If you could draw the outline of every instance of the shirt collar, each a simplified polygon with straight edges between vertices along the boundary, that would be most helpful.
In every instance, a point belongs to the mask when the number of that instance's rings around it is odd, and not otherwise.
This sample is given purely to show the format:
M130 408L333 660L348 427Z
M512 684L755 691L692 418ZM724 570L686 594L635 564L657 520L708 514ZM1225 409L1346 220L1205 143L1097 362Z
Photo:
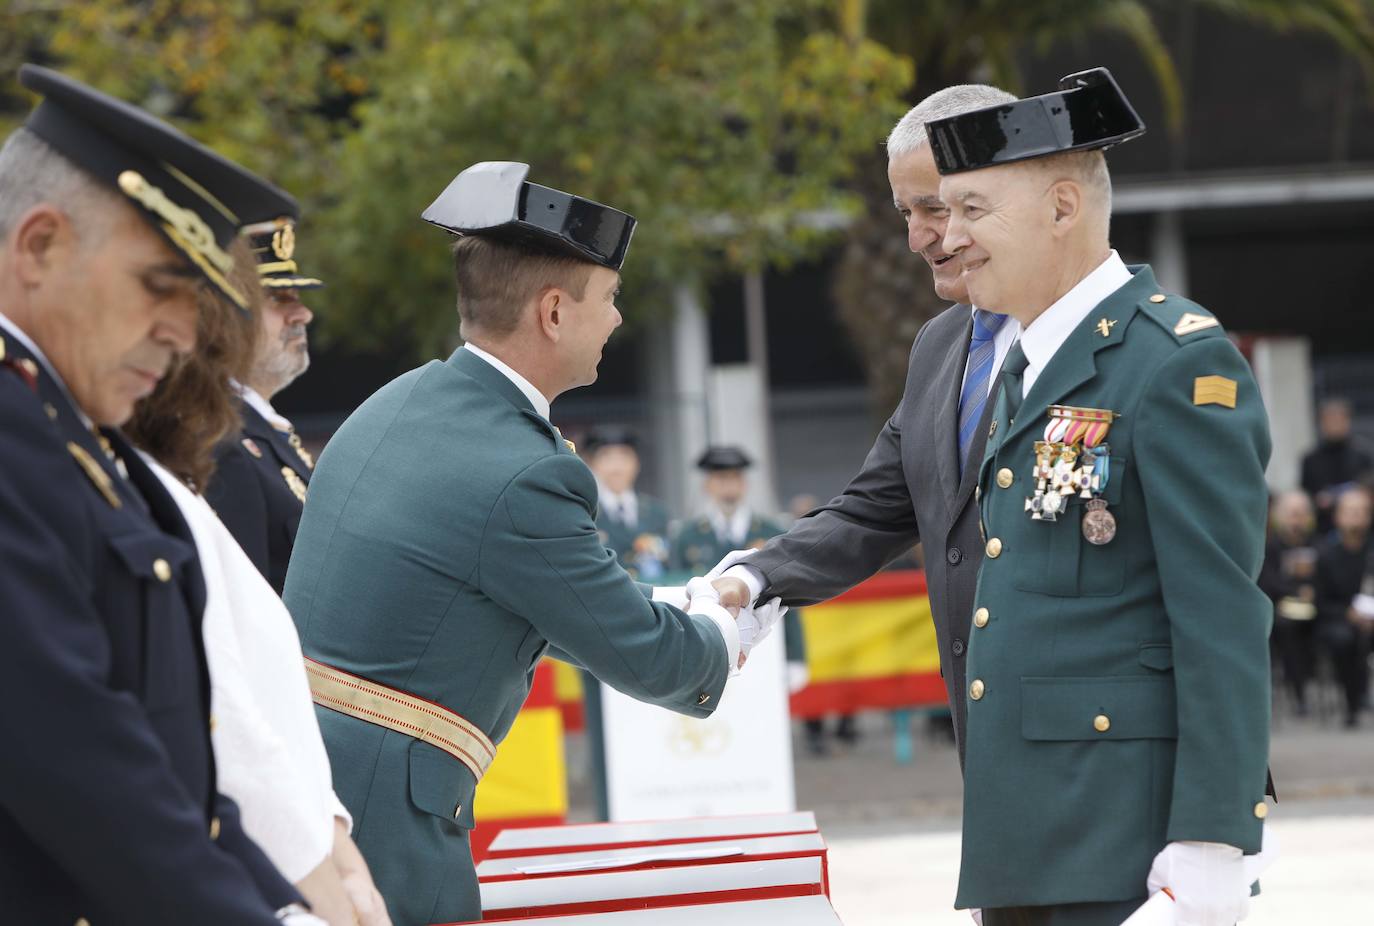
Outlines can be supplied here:
M1045 311L1021 332L1020 342L1029 366L1038 372L1044 368L1069 336L1088 315L1104 300L1132 278L1130 272L1116 251L1112 250L1104 261Z
M0 312L0 328L18 341L38 359L61 390L85 427L90 430L94 430L94 423L78 404L62 378L41 349L16 323Z
M231 380L231 384L244 401L248 405L272 425L280 430L287 430L291 429L291 423L277 412L269 401L253 388L244 384Z
M547 420L550 416L550 404L548 399L524 377L498 358L480 348L471 342L466 342L463 347L494 367L515 385L530 402L536 412Z

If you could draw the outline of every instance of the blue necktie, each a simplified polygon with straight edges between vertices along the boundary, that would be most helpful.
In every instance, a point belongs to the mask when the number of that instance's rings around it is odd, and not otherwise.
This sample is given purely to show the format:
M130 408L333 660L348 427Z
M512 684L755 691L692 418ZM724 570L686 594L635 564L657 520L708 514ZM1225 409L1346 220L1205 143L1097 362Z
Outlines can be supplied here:
M961 474L965 467L971 442L984 410L989 392L990 376L995 358L995 336L1005 323L1008 316L975 309L972 335L970 343L966 375L960 397L960 404L958 442Z

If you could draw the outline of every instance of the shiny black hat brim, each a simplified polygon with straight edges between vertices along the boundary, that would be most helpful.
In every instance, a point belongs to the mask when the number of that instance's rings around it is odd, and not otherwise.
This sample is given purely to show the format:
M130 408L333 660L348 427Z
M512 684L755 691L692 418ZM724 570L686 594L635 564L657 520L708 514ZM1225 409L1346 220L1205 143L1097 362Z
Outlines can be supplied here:
M943 175L981 169L1066 152L1107 148L1145 133L1145 125L1107 69L1097 68L1064 77L1057 92L990 107L927 123L926 128L937 170Z

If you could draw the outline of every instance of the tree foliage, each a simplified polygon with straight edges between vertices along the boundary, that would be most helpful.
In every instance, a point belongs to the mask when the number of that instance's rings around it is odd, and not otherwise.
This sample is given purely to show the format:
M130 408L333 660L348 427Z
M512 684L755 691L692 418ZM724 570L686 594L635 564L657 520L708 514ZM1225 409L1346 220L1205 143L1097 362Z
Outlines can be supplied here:
M381 0L83 0L11 13L3 59L36 53L107 90L175 119L192 134L280 182L304 202L301 259L327 279L330 330L357 343L399 340L425 352L453 335L453 311L445 236L417 216L460 169L482 159L530 162L533 179L626 209L641 219L627 265L626 314L650 317L670 285L718 271L784 263L812 253L825 237L812 214L857 211L862 203L846 185L858 153L872 150L903 109L902 95L913 75L910 62L869 39L839 35L825 3L782 0L438 0L398 3Z

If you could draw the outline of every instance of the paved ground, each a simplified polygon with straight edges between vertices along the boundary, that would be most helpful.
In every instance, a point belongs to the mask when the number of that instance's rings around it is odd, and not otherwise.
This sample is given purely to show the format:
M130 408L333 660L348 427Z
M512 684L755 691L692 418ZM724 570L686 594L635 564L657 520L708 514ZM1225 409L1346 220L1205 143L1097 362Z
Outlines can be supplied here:
M962 787L954 747L921 713L910 718L910 761L898 762L893 717L874 712L858 716L859 741L850 747L831 742L829 756L811 757L799 735L795 742L798 805L815 811L831 848L832 899L847 926L967 926L968 915L951 910L957 874ZM1246 926L1294 926L1309 923L1374 923L1374 721L1367 716L1364 729L1350 732L1336 726L1334 720L1298 719L1281 715L1275 726L1270 755L1281 802L1268 819L1282 841L1282 858L1265 882L1265 893L1255 900ZM590 820L589 788L580 773L585 746L574 736L569 755L573 776L572 817Z

